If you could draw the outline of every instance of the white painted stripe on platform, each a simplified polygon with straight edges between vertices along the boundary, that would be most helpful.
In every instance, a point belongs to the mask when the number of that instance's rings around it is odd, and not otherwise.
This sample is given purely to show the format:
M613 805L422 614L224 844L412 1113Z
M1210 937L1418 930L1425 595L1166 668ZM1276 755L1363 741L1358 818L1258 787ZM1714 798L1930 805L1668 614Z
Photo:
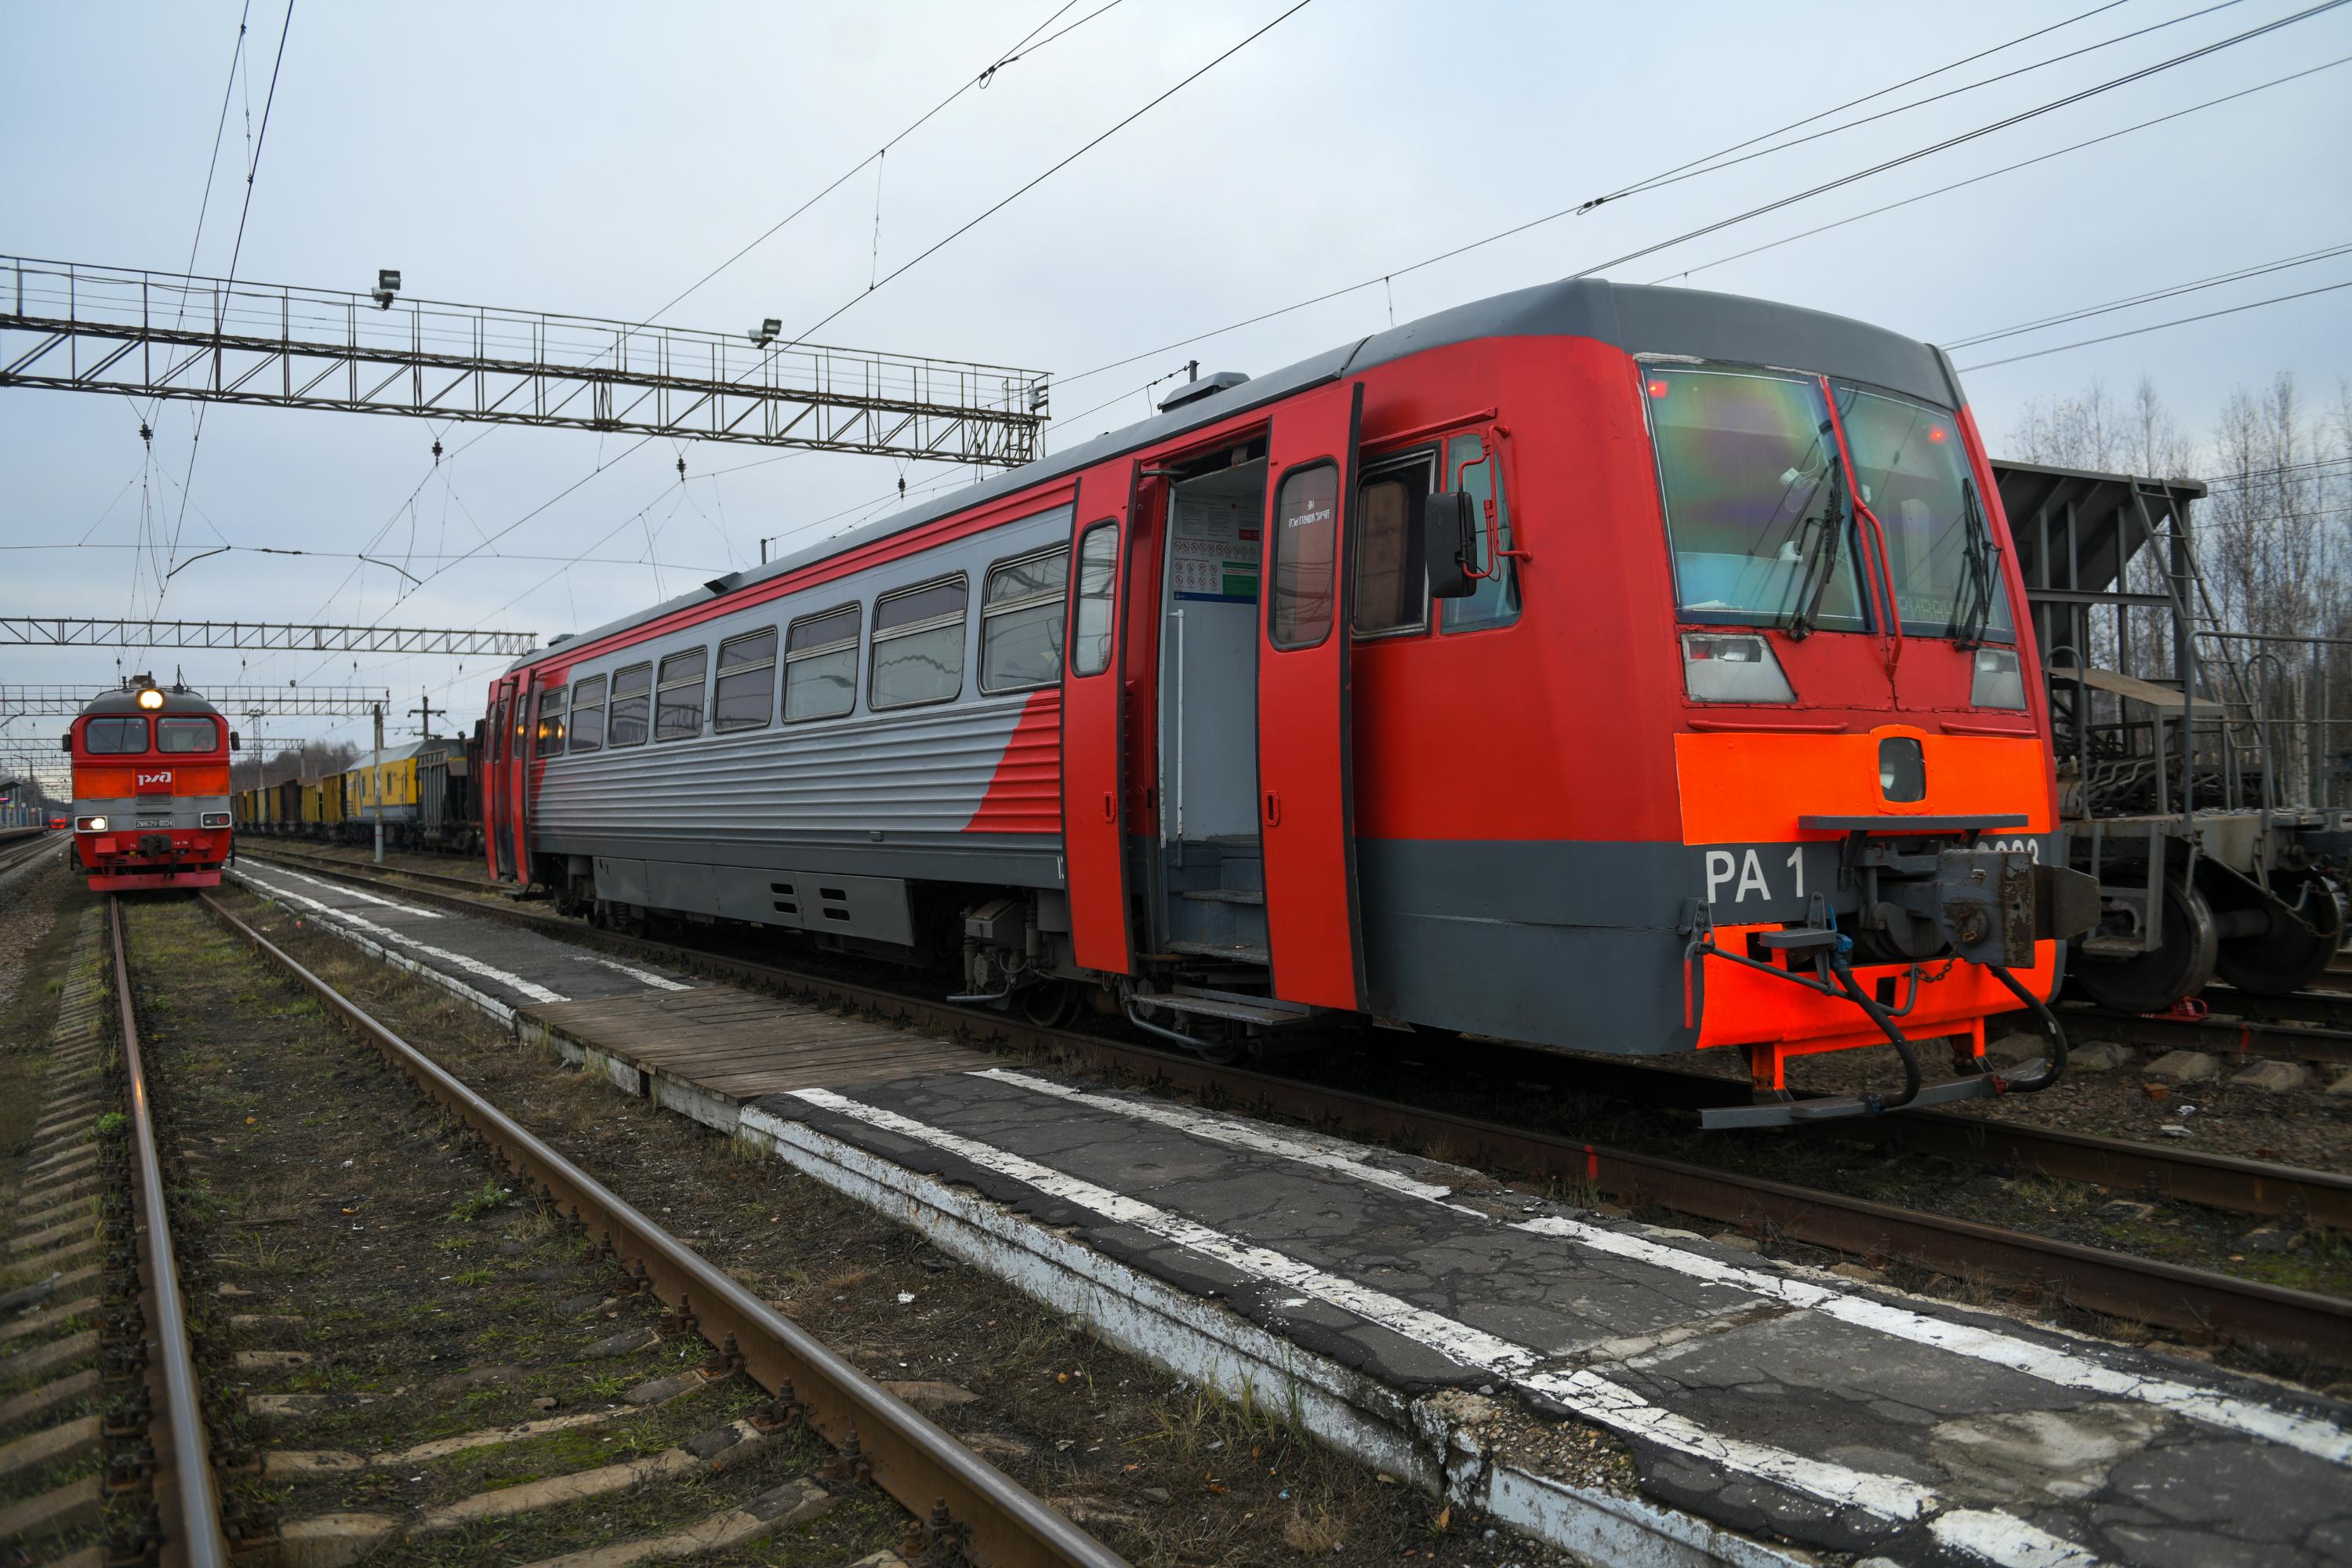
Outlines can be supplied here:
M257 857L272 873L288 877L325 890L421 918L437 920L444 918L439 912L397 902L352 887L346 884L330 881L307 875L265 858Z
M477 958L427 944L396 930L368 920L350 910L336 908L288 889L276 888L247 871L236 870L241 879L257 883L278 896L306 906L317 912L344 921L384 943L407 949L423 956L453 963L468 973L508 986L534 1002L563 1002L568 997Z
M689 984L678 983L653 972L635 967L602 955L583 952L570 955L577 961L595 964L634 978L649 986L666 991L681 992L695 989Z
M321 928L379 960L449 992L511 1027L514 1021L514 1009L507 1004L460 981L443 971L407 957L354 930L330 922ZM240 881L266 900L306 901L299 896L253 877L236 866L225 867L225 874Z
M2102 1568L2103 1560L2092 1551L2046 1532L2013 1516L1993 1510L1958 1510L1940 1515L1929 1523L1929 1531L1939 1542L2012 1568Z
M2053 1384L2141 1402L2206 1425L2279 1443L2331 1462L2352 1465L2352 1435L2335 1425L2178 1382L2120 1371L2069 1352L1992 1330L1936 1318L1879 1300L1756 1268L1734 1264L1633 1233L1552 1215L1506 1223L1447 1198L1450 1192L1337 1154L1330 1142L1190 1108L1081 1090L1015 1071L992 1069L974 1074L1227 1144L1336 1172L1521 1232L1551 1237L1716 1284L1731 1286L1864 1329L2005 1368Z
M969 1076L1000 1081L1082 1105L1150 1122L1213 1141L1339 1173L1402 1194L1434 1202L1450 1197L1453 1189L1374 1166L1347 1152L1351 1146L1338 1142L1291 1136L1267 1126L1212 1115L1170 1102L1130 1100L1097 1093L1012 1069L995 1068L972 1071Z
M1756 1476L1842 1506L1858 1507L1885 1519L1908 1521L1938 1505L1933 1491L1904 1478L1860 1471L1780 1448L1718 1435L1593 1373L1549 1373L1537 1370L1538 1352L1266 1247L1246 1243L1197 1222L983 1142L823 1089L791 1091L807 1103L950 1152L1058 1198L1084 1205L1113 1221L1142 1229L1255 1277L1321 1299L1469 1367L1504 1377L1609 1428L1653 1441L1723 1468Z

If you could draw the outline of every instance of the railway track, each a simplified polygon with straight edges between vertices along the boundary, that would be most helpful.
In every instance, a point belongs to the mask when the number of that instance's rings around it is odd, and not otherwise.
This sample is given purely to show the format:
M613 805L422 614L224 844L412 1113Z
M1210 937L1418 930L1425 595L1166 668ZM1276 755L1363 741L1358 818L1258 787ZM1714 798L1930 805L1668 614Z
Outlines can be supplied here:
M204 1419L198 1371L240 1382L309 1362L308 1352L208 1343L208 1329L230 1339L308 1331L299 1313L264 1311L191 1319L182 1282L209 1279L222 1252L195 1272L174 1257L140 1026L120 902L107 910L129 1114L132 1224L109 1228L142 1237L139 1276L145 1287L136 1342L148 1347L147 1436L108 1472L145 1470L155 1511L130 1539L118 1532L106 1559L218 1563L274 1539L299 1557L327 1552L339 1561L394 1538L421 1539L553 1517L552 1534L498 1536L497 1554L512 1561L591 1545L619 1552L616 1562L723 1547L831 1510L835 1498L877 1487L905 1510L896 1561L1118 1568L1122 1560L749 1291L682 1240L534 1135L206 895L207 910L419 1090L441 1115L471 1130L522 1194L538 1196L560 1230L589 1244L587 1271L617 1282L590 1321L617 1335L581 1352L593 1358L667 1342L707 1346L702 1364L630 1390L618 1405L435 1440L397 1453L250 1447ZM698 1426L692 1436L627 1460L380 1514L342 1510L275 1521L252 1505L240 1478L260 1475L299 1499L304 1484L380 1473L388 1497L434 1467L515 1443L553 1444L587 1427L625 1431L662 1415ZM663 1482L688 1482L727 1503L716 1515L635 1542L614 1542L607 1519L565 1520L564 1504ZM832 1456L821 1470L758 1493L728 1496L719 1477L805 1435L820 1438ZM349 1439L351 1416L334 1416L338 1396L297 1394L248 1399L246 1416L321 1423ZM295 1216L249 1218L244 1229L291 1224L278 1247L345 1227ZM342 1291L323 1301L305 1288L290 1300L236 1303L337 1313L358 1300ZM728 1387L736 1418L698 1429ZM387 1222L370 1228L389 1251L404 1233ZM574 1373L628 1363L584 1360ZM224 1280L220 1293L265 1295Z
M2352 1302L2025 1233L1380 1099L1262 1071L1220 1066L1128 1041L1033 1025L996 1013L645 938L621 936L505 900L412 889L411 897L622 955L651 958L692 973L871 1014L961 1039L1003 1045L1086 1074L1156 1084L1362 1140L1445 1151L1448 1158L1487 1169L1588 1188L1623 1203L1652 1203L1698 1218L1958 1279L1992 1278L2088 1310L2193 1334L2208 1332L2343 1364L2352 1343ZM1890 1136L1944 1140L1937 1152L1996 1165L2072 1165L2051 1173L2264 1213L2311 1207L2343 1213L2347 1184L2329 1174L2000 1124L1937 1118L1914 1134L1907 1114ZM363 886L389 880L332 858L278 856Z

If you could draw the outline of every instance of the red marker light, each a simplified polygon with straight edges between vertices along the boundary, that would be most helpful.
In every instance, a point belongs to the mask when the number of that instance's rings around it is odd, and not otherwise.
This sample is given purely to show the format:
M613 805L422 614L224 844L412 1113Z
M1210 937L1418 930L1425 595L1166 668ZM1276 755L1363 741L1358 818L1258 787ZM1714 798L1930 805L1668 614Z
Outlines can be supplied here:
M1668 384L1661 378L1648 381L1646 389L1652 398L1663 398L1667 395Z
M1927 437L1930 442L1936 444L1941 444L1946 440L1947 437L1946 431L1941 427L1930 427L1927 433Z

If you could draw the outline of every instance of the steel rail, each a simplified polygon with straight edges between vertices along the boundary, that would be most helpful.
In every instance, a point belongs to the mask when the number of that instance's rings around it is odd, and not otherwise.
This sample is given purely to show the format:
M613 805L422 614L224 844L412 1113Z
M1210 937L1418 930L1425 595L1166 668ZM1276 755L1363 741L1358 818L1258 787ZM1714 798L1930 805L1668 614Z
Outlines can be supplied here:
M870 1467L870 1477L921 1521L943 1503L951 1521L967 1531L962 1547L977 1563L1072 1568L1128 1568L1120 1558L743 1287L350 1000L205 892L203 903L225 924L325 1005L439 1103L468 1124L520 1174L537 1184L551 1205L604 1238L624 1262L644 1266L651 1289L716 1347L735 1349L747 1373L767 1390L796 1404L803 1419L847 1457Z
M2352 1230L2352 1175L1936 1110L1916 1110L1893 1116L1808 1124L1804 1135L1875 1143L2004 1170L2022 1171L2257 1215L2302 1215L2315 1224ZM1745 1101L1745 1080L1507 1045L1456 1040L1442 1047L1450 1066L1475 1065L1493 1077L1543 1083L1557 1089L1598 1090L1684 1110ZM563 917L466 900L459 907L558 932L572 941L594 933L622 942L638 940L600 933ZM470 890L478 899L503 899L498 887L481 879L388 867L383 872ZM286 855L332 873L352 870L355 864L333 856ZM363 880L377 868L359 866Z
M2334 1067L2352 1067L2352 1032L2227 1018L2197 1019L2114 1014L2086 1005L2063 1005L2056 1011L2071 1038L2201 1051L2214 1054L2307 1062Z
M223 1531L184 1302L177 1276L142 1056L132 1001L121 903L110 896L108 914L131 1133L131 1154L139 1181L136 1199L143 1226L148 1298L152 1304L151 1340L161 1371L171 1454L169 1485L178 1514L178 1535L164 1542L192 1568L226 1568L231 1553ZM159 1495L165 1488L163 1475L154 1482Z
M588 927L584 923L492 900L413 890L419 900L619 953L652 957L686 971L740 981L832 1005L851 1005L889 1019L964 1038L995 1039L1084 1072L1180 1089L1349 1137L1444 1151L1453 1162L1591 1187L1622 1202L1648 1202L1731 1226L1769 1228L1790 1239L1868 1258L1890 1258L1959 1279L1995 1275L2091 1310L2178 1331L2214 1333L2343 1363L2352 1359L2352 1301L1687 1163L1403 1104L1103 1037L1033 1026L1003 1015ZM348 880L382 881L339 867Z
M2352 1228L2352 1175L1944 1111L1922 1110L1804 1125L1805 1135L1869 1143L2012 1171L2018 1170L2252 1215L2297 1214L2334 1228ZM1747 1080L1518 1047L1462 1041L1445 1046L1451 1061L1474 1063L1493 1077L1569 1089L1593 1089L1682 1110L1746 1102Z

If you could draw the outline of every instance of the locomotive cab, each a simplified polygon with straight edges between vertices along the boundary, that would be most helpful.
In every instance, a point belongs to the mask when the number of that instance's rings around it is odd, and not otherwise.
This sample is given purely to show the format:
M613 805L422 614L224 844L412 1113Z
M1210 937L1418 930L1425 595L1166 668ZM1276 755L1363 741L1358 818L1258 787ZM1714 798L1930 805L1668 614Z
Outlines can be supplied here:
M233 824L228 787L229 755L240 743L217 710L181 684L163 689L144 674L85 707L61 742L71 756L74 802L71 818L77 856L95 892L216 886L231 850Z

